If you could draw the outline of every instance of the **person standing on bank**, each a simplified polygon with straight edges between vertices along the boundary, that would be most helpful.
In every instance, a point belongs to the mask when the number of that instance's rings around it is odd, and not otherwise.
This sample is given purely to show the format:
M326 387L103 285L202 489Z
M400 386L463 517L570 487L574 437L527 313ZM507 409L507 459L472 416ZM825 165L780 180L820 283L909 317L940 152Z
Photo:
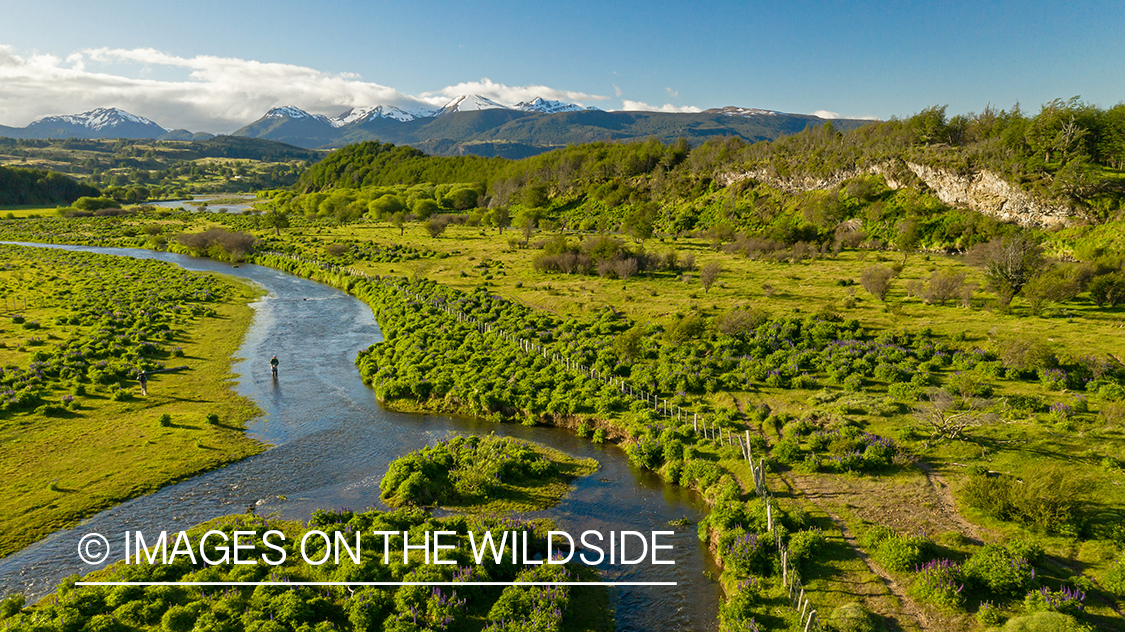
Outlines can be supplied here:
M146 371L142 370L138 376L138 380L142 396L147 396L147 389L148 377Z

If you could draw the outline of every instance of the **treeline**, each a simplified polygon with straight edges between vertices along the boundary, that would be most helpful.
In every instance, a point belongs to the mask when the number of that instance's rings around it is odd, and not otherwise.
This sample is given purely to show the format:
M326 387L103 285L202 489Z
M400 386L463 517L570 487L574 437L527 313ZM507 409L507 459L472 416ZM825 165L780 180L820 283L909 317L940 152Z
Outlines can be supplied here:
M34 169L13 168L0 166L0 205L63 204L68 204L83 196L98 196L99 192L93 187L79 183L70 177L57 173Z
M320 191L333 188L356 188L404 184L470 182L489 182L499 167L507 162L503 159L468 156L445 158L429 156L411 147L369 141L347 146L335 152L327 158L309 168L302 176L296 187L301 192Z
M575 145L518 161L474 157L436 158L406 147L368 143L346 147L307 171L297 189L307 192L394 185L471 183L481 191L478 206L503 207L537 209L530 221L546 219L571 229L638 231L643 240L652 230L675 233L710 230L729 235L739 232L792 244L798 241L832 242L839 224L856 219L861 230L885 243L894 243L902 232L918 232L920 247L964 249L1006 233L998 223L973 211L950 212L906 166L909 161L965 175L985 168L1045 200L1070 204L1094 218L1110 219L1122 210L1125 188L1116 172L1125 168L1125 104L1103 110L1075 99L1045 104L1037 115L1029 116L1017 107L948 117L944 106L929 108L909 118L878 122L844 133L830 123L776 140L751 144L739 138L716 138L693 147L684 138L666 145L657 140L623 143L603 142ZM884 177L869 173L874 166L909 186L892 191ZM794 193L779 186L796 181L817 189Z
M876 123L845 133L837 133L829 124L774 141L746 147L739 159L745 165L765 168L778 177L797 176L822 177L891 160L910 160L963 173L986 169L1002 175L1010 182L1047 199L1062 200L1105 214L1120 209L1124 187L1108 170L1125 170L1125 103L1104 110L1075 98L1066 101L1058 99L1042 106L1038 114L1030 117L1017 105L1007 111L987 107L982 112L948 116L945 106L934 106L908 118Z

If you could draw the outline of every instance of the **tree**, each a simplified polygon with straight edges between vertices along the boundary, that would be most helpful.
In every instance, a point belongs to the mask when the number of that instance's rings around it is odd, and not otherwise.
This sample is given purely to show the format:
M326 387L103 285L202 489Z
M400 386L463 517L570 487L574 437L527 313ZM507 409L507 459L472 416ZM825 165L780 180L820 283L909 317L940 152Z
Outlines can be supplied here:
M895 237L895 246L903 253L904 257L903 262L905 263L909 254L915 251L921 243L921 223L914 219L904 219L897 224L897 233Z
M262 222L264 226L275 229L275 234L280 235L280 230L283 228L288 228L290 225L287 214L277 211L271 211L262 215Z
M884 302L889 291L891 281L895 274L893 270L885 266L871 266L862 270L860 282L864 289L880 300Z
M1021 234L1017 234L992 240L975 248L970 254L970 259L977 265L983 268L984 274L990 285L997 294L1000 305L1008 306L1011 300L1046 264L1040 244Z
M932 439L957 440L965 439L966 430L996 421L996 415L984 411L989 402L972 399L958 399L947 391L939 389L931 393L925 402L920 403L915 409L915 418L929 430Z
M400 198L392 194L387 194L369 202L368 207L369 215L376 219L380 219L392 216L396 212L404 211L406 207Z
M1111 273L1098 276L1092 279L1088 285L1088 289L1093 300L1100 307L1114 307L1118 304L1125 301L1125 273Z
M522 204L526 207L536 209L546 207L548 203L548 190L546 185L542 184L536 184L526 187L522 193L521 200Z
M400 230L400 238L404 233L405 217L405 213L401 211L397 211L391 215L391 222L392 226Z
M434 238L438 238L445 230L449 222L448 218L444 216L433 216L428 219L425 224L425 227L428 233Z
M614 339L613 346L618 355L623 361L631 363L641 356L643 348L642 346L643 334L639 326L635 326L630 329L620 334Z
M710 262L703 267L700 273L700 281L706 293L710 288L718 278L722 270L721 265L717 262Z
M491 224L498 228L499 234L502 234L503 230L510 225L511 219L509 209L505 206L499 206L491 210L490 217Z
M420 219L426 219L441 209L435 200L427 198L420 198L415 200L412 206L412 211L416 218Z
M654 231L654 224L656 216L656 203L647 203L637 207L624 218L624 226L626 231L633 236L634 240L639 243L651 237Z

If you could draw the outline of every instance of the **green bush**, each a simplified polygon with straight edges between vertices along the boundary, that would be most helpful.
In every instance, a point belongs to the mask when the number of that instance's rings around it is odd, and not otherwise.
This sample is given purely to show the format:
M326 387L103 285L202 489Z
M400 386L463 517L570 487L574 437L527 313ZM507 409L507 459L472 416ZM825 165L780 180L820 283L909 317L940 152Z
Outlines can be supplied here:
M604 429L599 428L594 431L592 442L596 444L603 444L606 440L606 434Z
M900 572L908 571L923 563L933 552L933 542L927 538L918 536L894 535L879 542L872 553L872 557L886 570Z
M13 594L0 602L0 619L9 618L20 612L24 606L25 602L25 597L21 594Z
M1004 611L991 602L987 601L981 603L975 616L978 622L986 626L995 626L1001 624L1005 619Z
M959 565L947 559L940 559L931 561L919 567L909 589L909 594L913 597L940 607L953 609L958 608L963 604L964 600L963 590L964 586Z
M801 565L804 561L812 559L825 545L827 540L823 532L819 529L812 529L799 531L791 535L788 543L789 559L796 565Z
M159 417L158 422L159 426L164 427L170 427L172 424L172 418L170 414L164 413Z
M1032 587L1034 574L1031 564L1025 559L1014 554L1000 545L988 544L977 550L963 565L963 574L966 580L978 589L1002 596L1014 596L1023 594Z

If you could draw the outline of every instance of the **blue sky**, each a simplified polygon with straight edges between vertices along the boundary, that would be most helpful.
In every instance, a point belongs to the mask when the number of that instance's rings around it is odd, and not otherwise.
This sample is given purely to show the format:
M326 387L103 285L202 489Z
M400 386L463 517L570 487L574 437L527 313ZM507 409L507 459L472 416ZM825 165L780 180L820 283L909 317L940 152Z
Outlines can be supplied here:
M987 104L1007 108L1017 102L1031 112L1053 98L1077 96L1104 108L1125 101L1125 2L876 2L860 3L788 2L562 2L487 0L472 3L416 2L183 2L0 0L0 124L22 126L44 115L76 112L102 105L121 107L170 127L228 132L276 105L290 104L328 115L377 101L395 104L434 103L468 90L508 103L537 94L610 109L702 109L732 105L805 113L830 112L849 117L906 116L932 104L948 104L950 113L978 111Z

